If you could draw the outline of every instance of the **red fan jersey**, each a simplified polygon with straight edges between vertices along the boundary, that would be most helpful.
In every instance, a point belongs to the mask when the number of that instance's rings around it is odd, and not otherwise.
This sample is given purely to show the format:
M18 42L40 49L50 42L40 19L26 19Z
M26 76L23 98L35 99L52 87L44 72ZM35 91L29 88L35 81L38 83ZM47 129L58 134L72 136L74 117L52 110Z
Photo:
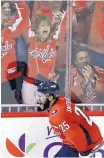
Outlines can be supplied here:
M3 27L1 34L1 59L2 57L1 64L1 70L2 82L13 79L17 74L18 76L16 66L17 68L16 61L16 57L15 46L15 42L13 38L15 38L22 34L23 32L28 30L29 24L29 10L25 2L17 2L19 3L15 3L17 11L16 15L11 18L6 25L6 26Z
M39 74L40 74L45 77L47 78L51 78L51 76L54 71L56 58L57 50L56 52L56 47L57 41L55 39L51 38L47 40L48 41L41 43L43 42L37 42L37 41L36 37L33 37L33 39L30 45L28 55L28 77L33 78L34 78Z
M81 1L77 0L76 2L75 0L76 10L80 12L81 11L85 8L87 7L87 3L86 0Z
M95 3L95 7L94 12L92 17L91 28L89 37L88 46L90 49L100 53L104 53L104 1L100 1L102 2L97 2Z
M9 78L13 79L15 74L16 74L17 70L16 69L16 59L15 46L14 48L15 44L15 43L13 39L12 38L12 34L10 30L6 27L2 30L2 38L1 53L1 72L2 82L4 82L8 80L9 80Z
M97 125L86 115L77 107L71 102L67 99L60 96L59 96L57 101L51 108L49 112L49 120L53 128L56 132L60 132L63 143L73 147L77 149L79 153L80 152L84 152L89 150L95 148L96 145L100 144L103 140L99 129Z

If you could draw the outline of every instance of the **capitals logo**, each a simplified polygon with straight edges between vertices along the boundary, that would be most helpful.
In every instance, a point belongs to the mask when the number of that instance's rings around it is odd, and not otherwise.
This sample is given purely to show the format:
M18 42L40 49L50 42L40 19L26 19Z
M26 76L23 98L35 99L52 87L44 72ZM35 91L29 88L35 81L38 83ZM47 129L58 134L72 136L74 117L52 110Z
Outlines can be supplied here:
M51 113L52 116L55 116L59 110L57 109L59 108L56 109L53 111Z
M23 157L27 154L33 149L36 144L37 143L30 143L26 148L25 146L26 142L24 141L26 140L25 133L21 135L18 141L18 147L9 139L7 137L6 142L6 147L9 153L14 156L17 157Z

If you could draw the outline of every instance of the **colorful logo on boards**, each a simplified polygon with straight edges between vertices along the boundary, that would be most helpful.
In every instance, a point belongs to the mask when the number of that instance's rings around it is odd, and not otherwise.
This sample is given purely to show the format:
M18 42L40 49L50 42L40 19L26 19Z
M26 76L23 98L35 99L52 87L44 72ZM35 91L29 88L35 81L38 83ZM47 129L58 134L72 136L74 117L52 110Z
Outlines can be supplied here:
M23 157L27 154L33 149L36 144L37 143L30 143L26 148L25 144L26 146L26 138L25 133L21 135L18 141L18 147L9 139L7 137L6 142L6 147L9 153L14 156L17 157Z

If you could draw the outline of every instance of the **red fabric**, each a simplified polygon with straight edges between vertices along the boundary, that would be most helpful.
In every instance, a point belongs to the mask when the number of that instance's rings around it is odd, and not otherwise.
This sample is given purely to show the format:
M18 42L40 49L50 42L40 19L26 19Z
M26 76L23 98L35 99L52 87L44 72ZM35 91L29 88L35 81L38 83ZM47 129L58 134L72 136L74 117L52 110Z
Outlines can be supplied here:
M18 118L25 117L48 117L48 113L46 112L2 112L1 115L2 118L11 118L20 117ZM104 116L104 112L96 112L88 111L90 112L84 112L89 116Z
M94 12L92 18L91 27L89 37L88 44L88 48L97 52L100 53L104 54L104 1L98 2L97 0L95 3L95 7Z
M40 15L41 14L47 16L52 20L53 20L53 16L54 16L51 10L47 7L43 7L39 9L40 10L36 12L36 16Z
M86 0L82 0L84 1L75 1L76 5L76 10L78 11L82 11L83 9L87 7Z
M95 16L96 18L99 13L99 17L98 20L99 18L98 22L95 18L96 21L95 22L95 28L97 32L97 34L98 32L101 37L103 41L104 39L104 2L100 3L96 3L95 12Z
M57 128L61 132L62 136L65 136L64 140L63 138L63 143L65 144L69 144L70 147L70 143L80 152L84 152L90 150L88 149L93 149L96 145L100 144L103 140L100 132L98 127L97 126L93 121L89 119L89 117L82 112L78 107L74 107L76 106L71 102L64 98L63 97L59 96L57 101L54 106L53 105L49 112L49 120L52 125L53 126ZM80 126L80 125L84 127L88 132L91 138L92 142L90 145L88 145L86 136L85 135L85 134ZM93 132L94 131L96 132Z
M6 27L2 30L2 41L1 50L2 48L1 53L2 57L1 64L1 72L2 82L5 82L6 81L8 76L12 74L13 76L13 72L15 75L16 71L16 58L15 47L15 43L12 37L11 31ZM9 72L10 68L11 70L13 71ZM13 69L15 70L12 70Z
M17 72L16 52L15 51L15 42L13 38L16 38L20 36L23 32L28 30L29 26L29 10L25 2L18 2L17 4L16 2L17 13L6 25L2 30L1 35L1 53L2 58L1 63L1 74L2 82L4 82L8 80L9 78L11 79L12 77L12 80L14 75L14 78Z
M28 73L28 77L33 78L34 78L39 74L40 74L45 77L48 78L50 78L51 74L53 71L55 66L56 56L56 45L57 41L53 39L49 39L45 42L41 43L43 42L37 42L36 37L34 37L31 43L29 48L28 59L28 67L29 71Z

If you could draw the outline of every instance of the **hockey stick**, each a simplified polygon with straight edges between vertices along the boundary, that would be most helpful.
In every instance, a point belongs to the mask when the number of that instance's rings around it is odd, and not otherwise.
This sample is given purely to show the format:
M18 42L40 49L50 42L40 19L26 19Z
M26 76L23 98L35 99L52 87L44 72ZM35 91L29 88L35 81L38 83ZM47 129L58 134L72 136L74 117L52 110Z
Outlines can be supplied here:
M91 154L90 158L94 158L93 157L98 150L104 145L104 140L100 145L93 150L92 151L92 156Z

